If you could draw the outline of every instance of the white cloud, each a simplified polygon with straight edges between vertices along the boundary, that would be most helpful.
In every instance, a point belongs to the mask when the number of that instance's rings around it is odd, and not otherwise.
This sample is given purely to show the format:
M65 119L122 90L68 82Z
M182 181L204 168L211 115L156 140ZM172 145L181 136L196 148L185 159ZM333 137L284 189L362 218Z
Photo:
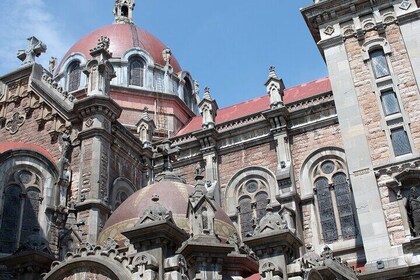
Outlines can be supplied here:
M36 37L47 45L47 53L42 54L36 61L47 67L49 58L52 56L59 58L63 56L69 45L67 36L60 33L60 29L61 23L53 14L44 0L0 0L0 16L1 20L0 29L0 76L1 76L19 67L20 62L16 57L17 50L27 48L27 43L26 39L32 36Z

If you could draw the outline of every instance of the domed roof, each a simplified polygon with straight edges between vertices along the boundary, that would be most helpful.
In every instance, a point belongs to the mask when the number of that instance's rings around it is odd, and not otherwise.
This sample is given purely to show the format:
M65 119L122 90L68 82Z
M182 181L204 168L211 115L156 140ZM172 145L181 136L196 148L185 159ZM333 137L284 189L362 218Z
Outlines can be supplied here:
M61 72L63 63L74 53L81 53L89 60L91 58L89 50L95 47L99 38L102 36L107 36L110 40L110 46L109 50L114 58L117 57L122 57L129 50L135 48L139 48L147 52L153 59L155 63L163 66L166 64L162 55L162 51L168 48L161 41L151 34L146 31L139 28L133 24L129 23L121 24L114 24L116 23L100 28L90 33L75 43L65 55L58 68L58 71ZM181 68L178 62L174 56L171 57L171 65L175 73L181 72Z
M189 196L195 187L174 181L164 180L140 190L133 194L117 208L107 221L99 237L98 242L100 244L104 243L110 237L118 242L126 238L120 233L131 228L139 221L146 208L154 202L151 199L154 194L159 195L159 203L172 212L173 218L177 226L188 232L190 231L189 222L186 216ZM227 240L236 230L228 215L218 206L216 206L215 221L215 232L222 240Z

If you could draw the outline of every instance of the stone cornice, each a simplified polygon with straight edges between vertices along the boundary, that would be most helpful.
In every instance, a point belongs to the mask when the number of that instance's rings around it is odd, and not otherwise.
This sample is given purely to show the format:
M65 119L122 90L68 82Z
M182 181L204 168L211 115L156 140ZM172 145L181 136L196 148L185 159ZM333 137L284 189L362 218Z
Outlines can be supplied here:
M122 111L121 107L113 100L111 98L102 96L92 96L81 99L75 102L74 109L78 114L81 120L94 115L98 114L102 115L106 117L112 121L118 119Z

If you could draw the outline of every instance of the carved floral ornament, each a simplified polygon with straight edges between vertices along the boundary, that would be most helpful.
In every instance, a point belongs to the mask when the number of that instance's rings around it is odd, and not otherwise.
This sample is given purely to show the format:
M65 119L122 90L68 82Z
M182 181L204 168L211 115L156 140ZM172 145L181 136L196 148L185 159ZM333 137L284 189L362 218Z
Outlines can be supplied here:
M26 119L25 115L21 115L19 112L15 112L12 116L11 118L6 121L6 130L7 130L11 133L9 134L14 134L18 132L20 127L23 125Z

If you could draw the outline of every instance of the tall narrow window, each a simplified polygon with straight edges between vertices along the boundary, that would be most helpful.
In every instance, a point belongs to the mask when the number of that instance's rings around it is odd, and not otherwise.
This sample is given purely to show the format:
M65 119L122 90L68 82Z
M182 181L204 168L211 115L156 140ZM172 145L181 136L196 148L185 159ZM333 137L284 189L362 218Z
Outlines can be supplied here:
M334 211L331 194L329 186L328 179L321 176L315 183L317 193L318 205L323 233L323 237L325 242L330 242L338 239L337 228L336 224Z
M412 152L410 144L407 133L404 129L405 128L402 127L391 130L391 139L395 156L398 156L411 153Z
M334 175L333 180L337 207L340 221L342 238L346 239L356 237L356 228L354 219L352 195L351 194L349 185L347 181L346 175L342 173L337 173L339 174Z
M385 116L388 116L400 112L400 108L399 106L397 97L394 91L392 90L387 90L389 91L382 92L381 95L381 100Z
M266 213L266 208L268 204L268 194L264 192L259 192L255 197L256 202L257 218L258 222Z
M320 162L314 169L314 184L316 192L318 210L321 223L322 234L324 242L329 243L342 239L346 239L355 238L357 233L356 220L355 221L353 198L350 186L348 181L343 161L335 159L330 159Z
M68 91L70 92L79 89L81 80L81 71L80 62L76 61L69 66L68 77Z
M251 203L251 199L248 197L244 197L240 199L239 204L239 209L240 221L242 236L244 237L248 235L246 234L252 234L253 230L252 224L253 216L253 212Z
M2 217L2 221L0 231L0 253L13 253L17 246L17 241L20 223L21 207L21 188L15 184L10 186L6 187L4 194L4 200Z
M378 49L370 52L370 55L372 63L372 67L376 78L380 78L383 77L390 75L390 73L387 61L385 55L384 51L382 49Z
M27 192L25 199L22 221L24 221L22 224L21 236L20 241L24 241L32 234L35 229L39 227L38 219L38 215L40 202L40 191L34 188L30 188Z
M139 58L135 58L130 62L129 71L129 84L132 85L144 87L144 74L145 66L143 61Z

